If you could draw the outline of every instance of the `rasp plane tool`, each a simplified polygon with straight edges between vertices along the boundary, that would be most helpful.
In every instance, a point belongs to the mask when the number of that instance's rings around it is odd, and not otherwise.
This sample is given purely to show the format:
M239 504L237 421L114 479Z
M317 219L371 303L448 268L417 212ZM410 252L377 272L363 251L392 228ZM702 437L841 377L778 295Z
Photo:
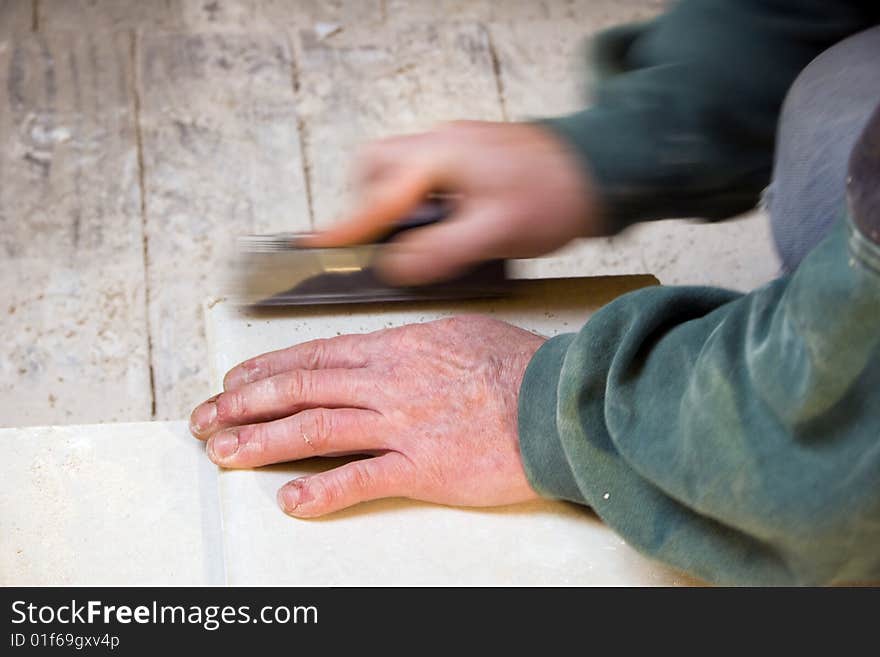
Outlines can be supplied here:
M413 287L395 287L385 282L377 275L373 266L382 249L400 233L444 220L449 215L451 207L447 201L429 200L420 206L413 214L397 224L381 241L369 244L330 248L305 248L297 245L303 234L289 233L241 236L231 269L230 295L233 301L249 307L271 307L411 301L489 298L505 296L511 292L512 283L508 277L506 260L496 260L483 263L449 281Z

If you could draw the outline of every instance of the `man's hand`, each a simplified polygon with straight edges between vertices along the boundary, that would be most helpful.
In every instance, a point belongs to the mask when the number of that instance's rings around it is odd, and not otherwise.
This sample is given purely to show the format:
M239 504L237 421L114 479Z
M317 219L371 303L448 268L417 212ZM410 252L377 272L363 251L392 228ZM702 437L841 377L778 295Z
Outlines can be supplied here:
M207 440L207 451L212 461L226 468L248 468L317 456L361 453L373 455L320 474L297 479L281 488L277 499L286 513L300 517L316 517L371 499L400 496L449 505L490 506L524 501L538 497L526 479L518 448L517 398L525 367L545 339L500 321L476 315L310 342L259 356L234 367L225 377L224 392L198 406L191 415L191 430L196 437Z
M396 284L415 285L451 277L473 264L488 259L538 256L561 247L575 237L603 234L600 213L587 173L562 140L543 128L524 123L455 122L423 134L390 138L370 144L363 153L357 171L358 212L328 231L303 240L304 246L339 246L376 239L420 204L430 192L452 193L457 200L454 215L440 224L411 231L396 239L377 264L381 275Z

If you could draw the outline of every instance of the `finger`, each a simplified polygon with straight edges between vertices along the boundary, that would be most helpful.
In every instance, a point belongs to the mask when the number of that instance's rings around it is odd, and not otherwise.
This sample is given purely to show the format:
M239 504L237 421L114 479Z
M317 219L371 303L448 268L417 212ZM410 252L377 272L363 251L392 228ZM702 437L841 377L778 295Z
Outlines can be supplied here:
M363 351L364 335L345 335L329 339L319 339L306 342L284 349L266 353L247 360L232 368L224 378L223 386L226 391L234 390L246 384L294 369L303 369L308 370L364 367L368 359Z
M367 196L363 208L348 219L321 233L300 238L300 245L311 248L323 248L370 242L382 236L388 229L418 206L437 184L436 175L432 169L423 167L413 167L378 186L375 191Z
M215 403L220 394L216 394L198 405L191 413L189 424L189 430L192 435L199 439L205 439L201 434L201 424L207 421L209 406Z
M282 487L278 493L279 506L289 515L303 518L316 517L337 511L369 500L406 495L412 476L412 467L410 461L400 453L392 451L376 457L354 461L326 472L294 480Z
M377 263L377 269L382 277L398 285L417 285L449 279L481 261L508 255L504 253L500 241L505 238L505 229L495 210L489 207L479 210L469 210L465 208L448 220L431 226L408 231L392 243Z
M371 401L375 399L377 388L374 381L365 376L366 369L328 369L324 370L293 370L255 381L237 389L224 392L198 406L193 412L191 418L191 430L197 438L205 439L219 430L235 426L278 419L311 408L370 408Z
M430 132L406 135L395 135L370 142L360 148L356 156L352 172L354 186L360 190L393 175L397 171L408 166L413 158L413 153L423 153L431 138Z
M349 453L368 453L388 449L385 440L385 429L381 423L382 416L376 412L360 409L319 409L310 409L276 421L242 426L219 431L212 436L207 444L207 452L212 462L227 468L249 468L319 456L328 456Z

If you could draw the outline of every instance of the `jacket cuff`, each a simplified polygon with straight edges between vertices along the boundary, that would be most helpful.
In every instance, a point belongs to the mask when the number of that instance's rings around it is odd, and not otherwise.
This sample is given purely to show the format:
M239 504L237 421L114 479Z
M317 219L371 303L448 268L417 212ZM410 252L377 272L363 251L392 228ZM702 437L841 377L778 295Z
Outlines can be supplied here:
M562 445L557 427L558 382L567 350L576 334L564 334L548 340L534 355L527 368L519 391L518 416L519 448L527 478L532 487L542 496L567 500L581 504L587 504L580 492Z
M604 234L613 235L636 223L676 217L698 217L711 221L721 220L752 210L767 183L768 171L763 169L739 173L721 183L702 179L700 172L729 169L731 165L722 158L714 162L707 157L695 156L706 164L685 172L682 165L668 164L681 149L673 137L664 138L644 122L597 106L566 116L540 120L535 123L553 133L568 145L579 162L583 172L597 190L602 209Z
M644 145L636 142L630 143L627 138L611 140L606 135L626 135L633 132L632 126L618 126L615 117L608 115L603 109L595 107L569 115L539 120L537 124L552 133L569 147L582 171L598 194L602 211L602 233L608 235L616 234L641 219L641 207L630 207L642 195L639 183L628 169L627 161L631 158L642 161L648 158Z

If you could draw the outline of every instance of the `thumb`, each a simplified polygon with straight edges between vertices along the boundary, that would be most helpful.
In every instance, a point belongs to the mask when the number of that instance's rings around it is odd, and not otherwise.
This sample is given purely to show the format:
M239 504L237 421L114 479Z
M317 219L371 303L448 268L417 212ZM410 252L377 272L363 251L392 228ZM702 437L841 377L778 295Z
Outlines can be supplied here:
M300 238L300 244L305 247L314 248L328 248L373 241L387 232L390 227L417 207L432 190L435 184L435 177L430 169L412 168L376 184L373 190L365 195L364 207L348 218L325 231Z
M354 461L326 472L296 479L288 483L278 491L278 502L284 512L292 516L306 518L322 516L366 501L403 495L406 483L409 478L410 463L401 453L391 451L376 457Z
M494 210L488 207L478 210L463 210L451 218L427 227L409 230L389 244L377 263L377 269L382 277L397 285L418 285L450 279L479 262L504 255L499 247L503 235L496 234L502 227L496 219Z

